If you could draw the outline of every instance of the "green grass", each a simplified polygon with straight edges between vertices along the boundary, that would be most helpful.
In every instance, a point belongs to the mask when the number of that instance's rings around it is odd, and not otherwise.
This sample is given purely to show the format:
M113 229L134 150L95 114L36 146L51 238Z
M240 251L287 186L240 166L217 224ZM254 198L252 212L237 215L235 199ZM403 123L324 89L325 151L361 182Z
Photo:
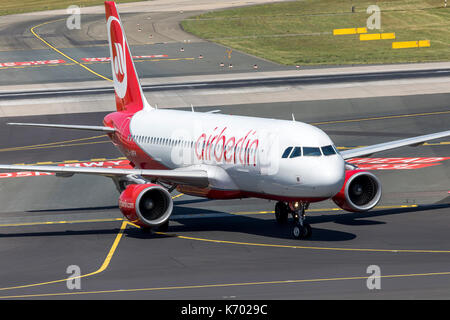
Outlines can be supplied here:
M71 5L77 5L81 7L93 6L97 5L101 5L105 2L102 0L0 0L0 16L3 15L40 11L58 9L63 9L68 7ZM135 2L141 0L117 0L114 2L118 3Z
M305 0L245 7L208 13L182 21L182 27L187 31L205 39L286 65L314 65L359 64L413 62L450 61L450 7L443 8L444 0L392 0L388 1L362 0ZM365 27L368 16L366 12L367 6L377 4L381 10L381 30L369 30L369 32L395 32L397 40L359 41L359 35L332 36L332 30L338 28ZM392 41L431 40L431 48L395 49L390 48ZM355 13L351 13L352 2L355 7Z

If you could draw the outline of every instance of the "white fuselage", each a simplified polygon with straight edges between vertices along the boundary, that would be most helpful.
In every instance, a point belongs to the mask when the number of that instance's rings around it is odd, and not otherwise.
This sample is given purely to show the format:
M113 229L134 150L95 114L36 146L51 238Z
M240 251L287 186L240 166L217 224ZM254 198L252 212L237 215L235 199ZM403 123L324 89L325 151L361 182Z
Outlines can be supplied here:
M150 157L170 169L196 168L206 170L210 180L211 188L224 191L239 190L258 195L274 195L303 198L331 198L343 187L345 176L345 162L338 152L327 155L318 148L330 146L336 151L330 138L321 130L313 126L299 122L240 116L172 110L149 110L145 109L134 114L130 123L131 139ZM303 147L304 154L296 157L282 157L288 147ZM307 150L319 150L319 154L312 155L305 154Z

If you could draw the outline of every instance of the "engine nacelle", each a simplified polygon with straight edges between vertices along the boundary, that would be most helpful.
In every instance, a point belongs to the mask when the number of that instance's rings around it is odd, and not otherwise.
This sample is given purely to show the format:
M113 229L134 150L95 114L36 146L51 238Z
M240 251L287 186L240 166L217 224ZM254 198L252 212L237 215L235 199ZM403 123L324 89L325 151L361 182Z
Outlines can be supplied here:
M341 208L347 211L354 212L362 212L370 210L377 205L381 197L381 183L375 175L369 172L362 170L348 170L346 173L345 182L339 193L332 198L335 203Z
M173 210L173 202L172 198L167 190L161 186L156 184L132 184L127 186L125 190L121 194L119 198L119 207L124 216L131 222L142 227L154 227L162 224L168 220Z

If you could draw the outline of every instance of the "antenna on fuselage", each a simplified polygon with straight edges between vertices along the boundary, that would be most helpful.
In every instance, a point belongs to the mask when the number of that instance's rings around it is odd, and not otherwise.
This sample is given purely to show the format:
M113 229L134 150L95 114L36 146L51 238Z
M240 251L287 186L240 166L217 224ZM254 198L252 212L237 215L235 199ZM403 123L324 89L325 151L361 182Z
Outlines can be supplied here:
M294 113L292 113L292 118L293 122L297 121L295 119Z
M193 104L191 104L191 108L192 112L196 112L194 110Z

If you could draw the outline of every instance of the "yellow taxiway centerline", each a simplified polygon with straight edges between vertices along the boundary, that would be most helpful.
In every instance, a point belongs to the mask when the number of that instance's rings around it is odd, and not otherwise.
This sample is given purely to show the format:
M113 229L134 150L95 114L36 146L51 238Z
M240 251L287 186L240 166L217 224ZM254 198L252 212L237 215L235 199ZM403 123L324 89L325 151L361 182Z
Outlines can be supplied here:
M228 244L250 246L265 247L278 248L301 249L315 250L336 251L370 252L397 253L450 253L450 250L438 250L416 249L418 250L410 249L384 249L362 248L325 247L309 246L300 246L290 245L272 244L262 243L244 242L232 241L211 239L183 236L170 234L166 233L158 232L156 233L159 234L170 236L182 239L223 244Z
M60 141L48 143L31 145L27 146L15 147L4 148L0 149L0 152L18 151L27 150L31 148L39 147L43 147L56 145L69 143L83 141L101 138L108 137L107 135L97 135L99 136L95 136L84 138Z
M201 288L235 286L274 284L314 282L363 279L366 279L367 277L355 277L335 278L313 279L291 280L263 282L239 283L190 286L164 287L158 288L128 289L82 292L71 292L63 293L43 294L8 296L0 296L0 299L13 298L39 297L63 295L104 293L125 292L148 291ZM158 234L162 234L181 239L207 242L253 246L287 248L323 250L344 251L375 252L404 253L450 253L450 250L414 250L392 249L374 249L352 248L311 247L309 246L297 246L270 244L253 243L208 239L193 237L174 235L161 232L155 232ZM77 277L80 278L91 276L102 272L107 269L121 239L124 231L128 225L135 225L120 218L114 219L106 219L78 220L79 223L86 222L117 221L123 220L123 222L110 250L107 255L103 263L99 269L91 273ZM12 287L0 288L0 291L32 287L50 284L67 281L68 278L63 279L33 284ZM449 272L433 273L413 274L395 275L381 276L387 278L418 276L445 275L450 275L450 271ZM401 205L400 208L409 207L417 207L417 205ZM61 221L58 223L76 223L68 221ZM172 198L176 198L184 194L180 193ZM385 206L391 208L396 206ZM18 225L8 225L12 227ZM268 210L263 212L270 213ZM50 222L52 224L59 222Z
M87 67L83 64L75 60L69 56L53 46L37 34L34 30L35 29L44 25L63 20L65 20L65 18L61 19L59 19L45 22L35 26L30 29L31 33L38 39L41 41L50 48L81 67L93 74L101 78L110 82L112 82L112 80L98 73Z
M127 226L133 224L121 218L116 218L114 219L96 219L88 220L68 221L51 222L37 223L21 224L0 225L0 226L19 226L43 224L58 224L77 223L94 222L117 221L122 221L120 229L104 261L98 270L87 274L76 277L71 277L70 279L84 278L98 274L106 270L115 252L120 241ZM62 279L45 282L38 283L11 287L0 288L0 291L25 288L57 283L67 281L70 278ZM173 199L179 197L183 195L183 192L171 198Z
M312 283L316 283L332 281L361 280L369 279L367 275L365 276L352 276L346 277L324 278L290 280L269 281L233 283L213 284L199 285L177 286L158 287L150 288L123 289L113 290L107 290L76 292L63 292L57 293L37 294L6 296L0 296L0 299L13 299L22 298L43 297L60 296L77 295L96 294L115 293L138 292L165 291L171 290L194 289L214 288L225 287L251 286L258 285L270 285L291 284ZM450 272L431 272L429 273L399 274L389 275L381 275L380 278L401 278L414 277L437 276L445 276L450 275Z
M376 120L382 120L400 118L415 117L422 116L439 115L446 114L450 114L450 111L441 111L439 112L417 113L413 114L395 115L390 116L372 117L368 118L352 119L343 120L327 121L321 122L311 123L311 125L316 125L316 126L320 125L329 124L343 123L354 122L371 121Z
M43 225L64 224L92 223L99 222L105 222L124 221L124 218L107 218L105 219L92 219L78 220L52 221L21 223L4 224L0 224L0 227L10 227L33 226ZM228 213L231 215L250 215L269 214L273 214L274 211L252 211L247 212L234 212ZM410 208L414 208L419 206L417 205L399 205L395 206L394 205L390 206L380 206L376 209L391 209ZM343 209L337 208L319 208L317 209L309 209L308 212L328 212L343 211ZM184 195L182 192L172 197L173 200Z
M73 279L84 278L98 274L102 272L107 269L121 239L123 235L124 231L128 225L127 221L123 221L119 231L115 238L113 244L100 268L93 272L83 275L76 277L70 277L71 281ZM63 279L55 280L51 281L24 285L1 288L0 287L0 291L33 287L51 284L63 282L67 281L70 278L65 278Z

